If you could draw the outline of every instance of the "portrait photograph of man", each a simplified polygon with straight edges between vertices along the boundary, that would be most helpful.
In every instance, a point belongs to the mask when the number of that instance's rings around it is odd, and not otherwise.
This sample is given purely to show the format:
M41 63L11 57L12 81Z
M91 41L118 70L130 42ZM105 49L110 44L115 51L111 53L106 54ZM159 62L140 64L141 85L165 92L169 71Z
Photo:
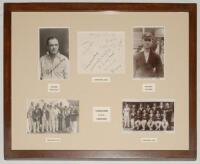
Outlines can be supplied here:
M68 79L69 75L69 65L68 40L68 28L40 28L39 32L40 40L40 80L63 80Z
M162 27L157 27L153 28L134 28L133 31L134 44L133 47L134 51L133 60L133 78L163 78L164 76L164 28Z

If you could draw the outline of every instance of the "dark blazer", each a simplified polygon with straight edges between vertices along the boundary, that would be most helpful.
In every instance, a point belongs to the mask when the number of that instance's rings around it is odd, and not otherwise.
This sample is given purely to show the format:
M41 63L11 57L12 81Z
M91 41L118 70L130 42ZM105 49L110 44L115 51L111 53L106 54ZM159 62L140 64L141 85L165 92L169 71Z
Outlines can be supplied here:
M164 77L163 66L160 56L156 54L156 53L151 50L149 56L147 63L146 64L144 53L145 52L141 52L134 56L134 68L135 66L134 72L134 77Z
M33 113L32 117L34 122L38 121L42 122L41 121L42 112L40 108L36 108L33 112Z

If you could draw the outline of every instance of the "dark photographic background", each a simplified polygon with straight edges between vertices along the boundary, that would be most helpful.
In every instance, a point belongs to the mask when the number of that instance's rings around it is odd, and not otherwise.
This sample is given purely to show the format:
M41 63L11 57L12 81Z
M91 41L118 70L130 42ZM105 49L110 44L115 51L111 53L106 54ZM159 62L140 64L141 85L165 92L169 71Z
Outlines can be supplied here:
M174 102L165 101L154 102L150 101L152 102L135 102L129 101L131 102L128 101L124 102L123 103L123 109L127 103L128 104L130 108L132 105L136 105L136 109L137 109L139 108L139 104L142 104L145 109L147 105L147 103L150 107L151 109L154 103L155 103L158 108L160 104L160 102L163 102L164 108L165 106L166 105L164 104L169 103L170 109L171 107L174 111Z
M154 35L153 40L152 50L156 52L160 57L163 65L164 65L164 27L145 27L147 28L140 27L142 28L138 27L140 28L134 28L133 31L134 44L133 45L134 54L135 54L139 53L142 49L143 48L142 37L145 31L146 32L150 32Z
M167 131L172 130L174 130L174 102L169 101L157 101L151 102L153 101L147 102L149 101L145 102L141 102L137 101L136 102L130 101L123 101L122 104L122 111L127 103L128 104L131 110L130 111L131 113L132 107L131 109L132 105L136 105L136 111L139 107L139 104L142 104L144 109L145 107L146 109L147 103L150 107L151 109L154 103L155 103L157 108L155 109L158 109L160 104L160 102L163 102L164 108L165 109L166 102L167 103L169 103L169 108L172 109L172 114L170 119L169 126L167 130ZM122 116L122 120L123 124L122 126L124 127L124 119Z
M69 58L68 47L69 49L69 39L68 28L40 28L39 34L40 38L40 57L46 54L47 50L47 38L52 36L58 38L59 44L59 52L64 55L68 58Z

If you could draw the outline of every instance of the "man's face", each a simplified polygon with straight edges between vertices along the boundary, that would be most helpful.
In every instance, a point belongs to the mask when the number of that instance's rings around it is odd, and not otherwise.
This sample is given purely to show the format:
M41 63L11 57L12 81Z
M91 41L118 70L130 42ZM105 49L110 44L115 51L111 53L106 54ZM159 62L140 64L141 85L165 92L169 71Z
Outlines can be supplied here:
M150 37L146 37L144 38L143 39L143 45L145 49L147 49L151 48L152 44L152 38Z
M59 44L57 39L55 38L51 39L48 41L48 50L50 55L56 55L58 52L59 48Z
M166 103L166 108L169 108L169 103Z

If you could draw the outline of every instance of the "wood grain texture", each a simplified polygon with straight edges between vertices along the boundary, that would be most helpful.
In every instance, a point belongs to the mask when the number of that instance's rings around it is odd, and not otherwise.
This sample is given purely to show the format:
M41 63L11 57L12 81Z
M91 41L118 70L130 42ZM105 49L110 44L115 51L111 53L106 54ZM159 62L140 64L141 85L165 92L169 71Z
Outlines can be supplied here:
M7 159L52 159L96 160L176 160L196 160L197 142L196 113L197 103L196 99L197 81L196 70L197 36L197 5L191 3L183 4L167 3L163 4L153 3L142 3L144 4L136 3L5 3L4 6L4 158ZM68 150L64 151L58 150L12 150L11 147L11 111L12 113L11 105L12 101L11 96L12 92L11 83L11 69L12 65L11 60L11 12L36 12L40 11L45 12L57 12L61 11L66 12L73 11L71 12L83 11L105 11L107 10L133 12L189 12L189 130L189 150L160 150L162 151L144 150L123 151L113 150L110 151L86 150L81 151L77 150Z

